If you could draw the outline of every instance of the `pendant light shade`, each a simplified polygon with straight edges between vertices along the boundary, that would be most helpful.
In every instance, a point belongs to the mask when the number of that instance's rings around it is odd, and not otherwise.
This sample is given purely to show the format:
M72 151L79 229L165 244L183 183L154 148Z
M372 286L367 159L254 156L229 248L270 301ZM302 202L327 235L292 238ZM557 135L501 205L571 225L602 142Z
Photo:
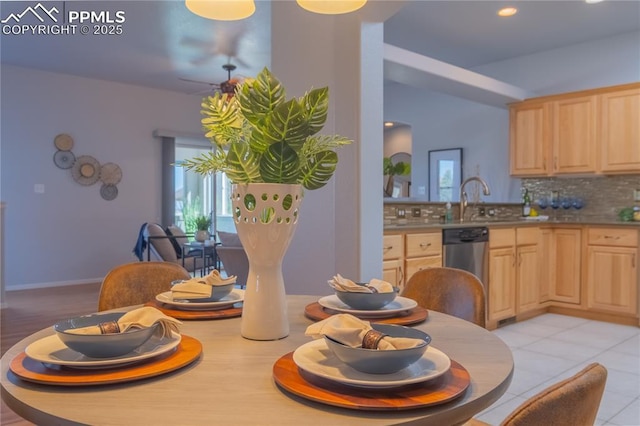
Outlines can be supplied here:
M186 7L193 13L208 19L230 21L243 19L252 15L255 11L255 5L254 0L185 0Z
M352 12L361 8L366 4L367 0L297 0L297 3L303 8L309 11L322 14L342 14Z

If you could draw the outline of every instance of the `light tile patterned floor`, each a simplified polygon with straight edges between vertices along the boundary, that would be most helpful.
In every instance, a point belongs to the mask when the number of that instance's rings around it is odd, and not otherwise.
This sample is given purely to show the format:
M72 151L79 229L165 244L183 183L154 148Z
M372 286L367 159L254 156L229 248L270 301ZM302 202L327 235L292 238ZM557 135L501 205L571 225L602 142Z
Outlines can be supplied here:
M494 331L512 350L515 363L514 377L508 390L495 404L475 417L496 426L513 410L528 398L550 385L574 374L592 362L598 362L604 365L608 371L607 383L596 421L597 426L640 426L640 328L594 321L555 314L545 314L532 319L503 327Z

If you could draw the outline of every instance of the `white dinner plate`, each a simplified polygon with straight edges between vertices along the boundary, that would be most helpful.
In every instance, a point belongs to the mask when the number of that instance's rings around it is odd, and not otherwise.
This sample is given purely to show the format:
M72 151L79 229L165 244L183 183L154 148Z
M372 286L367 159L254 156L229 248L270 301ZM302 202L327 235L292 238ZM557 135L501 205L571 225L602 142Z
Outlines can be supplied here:
M415 300L399 296L396 297L392 302L381 308L376 310L356 310L351 308L346 304L344 303L335 295L326 296L319 299L318 302L323 307L339 312L352 314L359 317L367 317L374 318L391 317L414 308L418 305Z
M346 385L363 388L391 388L429 381L441 376L449 370L451 365L450 357L432 346L428 347L422 358L409 366L395 373L387 374L369 374L355 370L338 359L327 346L324 339L316 339L297 348L293 354L293 360L298 367L307 372L319 377Z
M157 301L165 304L177 307L184 310L217 310L226 308L244 300L244 290L240 289L234 289L231 293L220 300L215 302L198 302L181 299L173 300L171 290L157 295L156 298Z
M88 357L70 349L61 341L57 335L53 335L37 340L26 347L25 352L28 357L46 364L58 365L67 367L82 368L102 368L116 366L120 364L127 364L147 359L166 353L176 348L179 344L181 340L181 335L174 332L171 338L162 338L156 335L152 336L147 342L135 350L122 356L105 359L101 359Z

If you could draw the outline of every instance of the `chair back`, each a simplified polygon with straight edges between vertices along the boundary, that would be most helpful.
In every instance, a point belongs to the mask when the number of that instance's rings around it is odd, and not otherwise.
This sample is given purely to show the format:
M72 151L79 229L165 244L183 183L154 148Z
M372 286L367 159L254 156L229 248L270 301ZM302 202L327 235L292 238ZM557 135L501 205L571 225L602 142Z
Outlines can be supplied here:
M483 284L474 274L460 269L444 267L435 267L422 270L412 275L402 292L402 296L415 300L420 307L449 314L474 323L485 328L486 297Z
M149 242L149 250L153 249L162 260L169 262L177 263L178 259L175 248L168 237L164 229L159 225L151 223L147 225L147 234Z
M218 231L218 237L221 243L216 249L217 254L227 275L235 275L237 279L236 283L243 288L246 286L249 269L249 262L245 251L237 234L228 232Z
M187 280L191 278L190 274L180 265L168 262L135 262L117 266L108 273L102 283L99 294L98 311L102 311L127 306L142 304L154 299L157 294L171 290L171 281L182 279Z
M500 425L505 426L570 425L594 425L604 390L607 376L607 369L599 363L592 363L575 375L549 387L530 398L513 411Z

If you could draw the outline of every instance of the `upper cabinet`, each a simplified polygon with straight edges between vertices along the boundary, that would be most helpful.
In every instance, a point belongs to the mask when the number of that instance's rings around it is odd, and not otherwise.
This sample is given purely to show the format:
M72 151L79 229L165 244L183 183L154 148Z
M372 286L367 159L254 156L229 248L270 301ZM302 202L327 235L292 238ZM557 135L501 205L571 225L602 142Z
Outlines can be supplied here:
M510 171L512 175L546 175L548 171L547 153L549 144L550 104L542 102L522 102L511 106L510 111Z
M605 173L612 172L625 172L631 170L638 171L640 167L640 87L639 87L602 94L600 98L600 159L601 171Z
M510 168L512 176L542 176L572 174L595 174L640 173L640 82L625 85L527 100L510 105Z

